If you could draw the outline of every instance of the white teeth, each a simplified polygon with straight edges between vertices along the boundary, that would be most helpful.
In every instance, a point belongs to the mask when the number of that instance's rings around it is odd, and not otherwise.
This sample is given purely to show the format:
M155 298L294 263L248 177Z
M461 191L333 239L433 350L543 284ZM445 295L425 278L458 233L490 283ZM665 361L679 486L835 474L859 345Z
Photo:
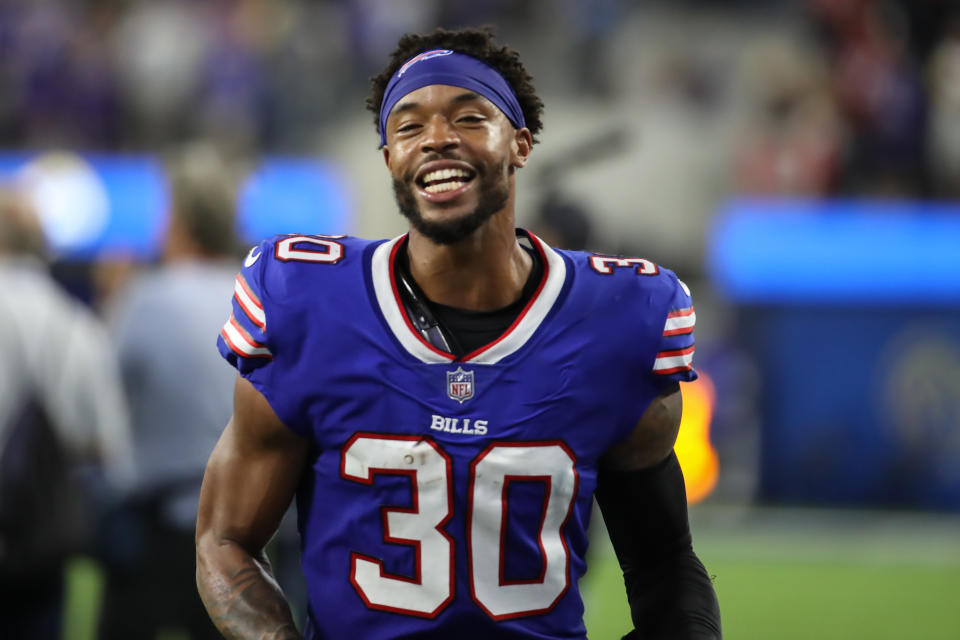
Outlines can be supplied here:
M471 173L466 170L458 168L446 168L432 171L424 175L421 180L425 191L429 193L434 194L450 191L459 188L471 178Z
M458 181L453 181L449 182L441 182L425 186L423 189L429 193L439 193L449 191L460 187L462 183Z
M465 178L469 175L465 170L458 168L448 168L430 172L423 177L423 182L428 183L436 181L447 180L455 178Z

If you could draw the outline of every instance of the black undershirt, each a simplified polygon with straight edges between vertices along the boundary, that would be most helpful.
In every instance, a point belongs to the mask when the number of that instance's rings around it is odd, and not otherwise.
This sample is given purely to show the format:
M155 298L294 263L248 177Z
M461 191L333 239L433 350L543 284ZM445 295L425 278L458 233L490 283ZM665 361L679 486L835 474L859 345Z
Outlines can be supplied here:
M416 296L424 302L442 329L446 337L452 354L461 357L498 339L510 327L533 296L543 276L544 266L538 252L522 243L521 247L529 254L533 262L532 268L519 298L514 302L502 308L490 311L475 311L461 309L440 304L428 299L411 275L407 250L406 239L403 247L397 252L395 268L397 276L403 278L414 290ZM417 304L401 285L398 289L408 311Z

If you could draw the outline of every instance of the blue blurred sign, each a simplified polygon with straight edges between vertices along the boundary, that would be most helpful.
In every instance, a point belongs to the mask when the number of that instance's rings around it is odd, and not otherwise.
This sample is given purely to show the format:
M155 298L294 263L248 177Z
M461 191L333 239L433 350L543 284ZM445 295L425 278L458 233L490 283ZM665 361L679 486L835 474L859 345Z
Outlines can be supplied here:
M65 152L52 152L40 154L16 153L0 153L0 179L17 182L32 199L54 254L64 257L88 258L105 249L146 256L154 253L162 234L168 202L165 179L160 163L149 156L90 154L81 155Z
M760 495L764 500L820 504L917 507L960 510L960 206L878 202L738 201L725 207L711 241L710 275L720 290L739 305L738 340L759 366L762 384L761 414L763 423Z
M264 161L252 174L241 188L239 196L239 229L244 238L252 242L281 233L327 234L334 235L348 232L351 225L350 215L351 209L344 180L337 168L325 162L288 158L271 158Z
M154 257L158 253L165 227L169 200L167 179L160 160L149 155L57 152L40 153L0 153L0 180L15 181L23 187L37 209L52 249L61 259L89 259L104 251L126 253L142 259ZM327 163L311 159L266 157L241 187L238 204L238 230L245 240L252 243L275 233L345 233L351 225L351 209L345 184L336 168Z
M858 304L863 303L901 304L918 303L960 305L960 205L888 201L736 200L724 207L712 232L708 262L711 277L723 293L737 302L768 303Z

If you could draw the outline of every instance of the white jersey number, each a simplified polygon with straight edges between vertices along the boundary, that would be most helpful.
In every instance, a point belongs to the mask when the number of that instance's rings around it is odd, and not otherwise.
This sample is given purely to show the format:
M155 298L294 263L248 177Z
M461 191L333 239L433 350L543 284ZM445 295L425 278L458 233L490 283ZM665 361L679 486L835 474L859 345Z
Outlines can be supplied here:
M572 453L561 442L537 443L493 443L473 461L470 468L467 539L472 598L492 618L498 620L539 614L550 610L565 593L570 583L569 549L562 533L577 494L578 478ZM371 485L375 474L407 475L410 479L413 507L406 509L383 507L384 541L416 547L417 569L415 578L387 575L380 560L353 552L351 582L368 607L423 617L435 617L453 598L453 540L443 529L452 514L452 473L450 457L430 438L357 433L342 450L342 475L347 479ZM542 569L538 578L512 582L504 579L507 500L510 481L543 482L546 498L539 512L538 542Z
M431 618L437 615L453 597L453 581L452 566L453 540L442 529L452 514L452 482L449 457L430 440L413 437L357 434L343 449L341 463L342 475L350 480L372 485L374 474L407 475L413 494L412 509L381 507L385 542L413 545L417 562L415 579L386 574L382 561L353 552L351 558L351 581L364 602L372 608Z
M635 267L636 274L641 275L657 275L659 272L659 267L654 263L643 258L627 258L595 255L590 258L590 264L593 270L600 274L607 275L613 274L615 268L626 268Z
M493 445L473 461L470 477L471 487L468 521L471 580L474 600L495 620L548 612L566 591L569 585L569 551L562 533L577 490L577 477L572 454L561 444L502 443ZM505 537L507 506L507 490L511 480L538 481L545 483L546 500L541 510L538 540L542 561L542 572L538 580L509 583L503 577L505 560L502 542Z
M345 236L293 235L278 241L275 246L275 256L278 260L330 264L336 264L344 257L344 245L334 240Z

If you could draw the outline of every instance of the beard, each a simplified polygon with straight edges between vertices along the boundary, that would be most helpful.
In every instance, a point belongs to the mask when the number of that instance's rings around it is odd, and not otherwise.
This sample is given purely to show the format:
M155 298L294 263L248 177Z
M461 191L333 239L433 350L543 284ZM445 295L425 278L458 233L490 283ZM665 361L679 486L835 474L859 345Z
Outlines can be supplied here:
M414 171L409 172L400 179L393 178L393 188L396 201L401 214L407 219L416 231L438 245L451 245L466 239L506 205L509 198L506 161L495 171L489 171L484 167L476 167L477 173L474 179L478 181L478 201L474 211L451 220L429 221L424 219L413 191L414 179Z

